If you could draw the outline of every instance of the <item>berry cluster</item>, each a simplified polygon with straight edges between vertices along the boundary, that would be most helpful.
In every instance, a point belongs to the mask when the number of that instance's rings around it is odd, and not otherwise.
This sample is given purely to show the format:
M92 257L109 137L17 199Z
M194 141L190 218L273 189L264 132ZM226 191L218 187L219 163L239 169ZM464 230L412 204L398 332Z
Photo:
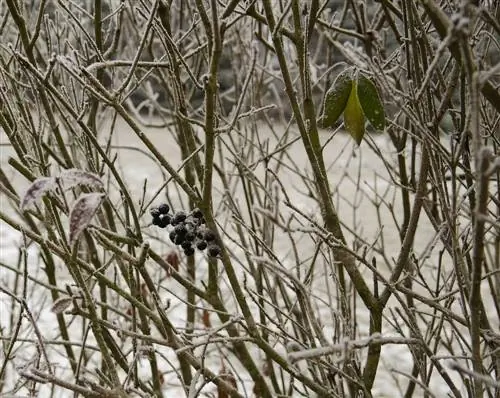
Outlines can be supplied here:
M195 247L201 251L206 249L209 257L218 257L221 251L220 247L217 243L215 233L206 227L204 218L201 210L196 208L187 214L182 210L172 214L170 212L170 207L166 204L162 204L157 207L151 208L150 213L152 217L152 224L164 229L169 225L173 227L168 236L172 242L182 248L186 256L192 256L195 252Z

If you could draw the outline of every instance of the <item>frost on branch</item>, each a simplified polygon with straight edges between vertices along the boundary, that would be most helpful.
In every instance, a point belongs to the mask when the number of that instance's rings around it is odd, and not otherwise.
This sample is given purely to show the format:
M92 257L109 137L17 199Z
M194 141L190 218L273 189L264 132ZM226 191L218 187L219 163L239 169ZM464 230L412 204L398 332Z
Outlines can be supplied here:
M75 202L70 212L69 221L69 242L71 246L76 242L79 236L89 224L91 220L105 196L103 193L88 193L80 195L78 199Z
M27 209L45 195L46 193L55 189L55 179L51 177L40 177L35 180L29 187L24 195L21 200L20 209L23 211Z

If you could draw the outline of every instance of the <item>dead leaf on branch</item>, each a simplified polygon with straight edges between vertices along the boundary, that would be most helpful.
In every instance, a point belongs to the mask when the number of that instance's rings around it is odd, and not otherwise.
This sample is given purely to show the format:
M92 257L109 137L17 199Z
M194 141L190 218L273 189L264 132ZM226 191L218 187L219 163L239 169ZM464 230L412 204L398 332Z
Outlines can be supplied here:
M22 198L20 204L20 208L22 211L26 210L40 199L47 193L51 191L54 191L56 187L55 180L53 177L39 177L31 184Z
M56 313L54 314L59 314L63 312L72 305L73 299L72 297L61 297L54 301L54 302L51 308L51 312Z
M83 185L100 189L104 189L104 185L101 179L98 175L83 170L75 169L68 169L62 171L59 175L51 177L40 177L33 181L20 201L20 209L23 211L28 209L32 205L42 198L46 194L50 192L55 192L59 181L61 182L65 189L70 189L79 185Z
M81 194L74 204L70 212L69 221L69 242L71 247L75 243L82 232L86 229L97 210L101 204L105 194L101 193L88 193L84 194Z
M76 186L81 185L85 185L97 188L104 188L104 185L101 179L98 175L86 171L72 168L65 170L60 173L59 177L63 185L66 189L70 189Z
M232 372L230 370L226 369L224 362L222 362L222 364L218 377L222 380L230 385L236 390L238 390L238 388L236 378ZM228 398L229 394L220 386L218 386L217 391L217 397L220 398Z

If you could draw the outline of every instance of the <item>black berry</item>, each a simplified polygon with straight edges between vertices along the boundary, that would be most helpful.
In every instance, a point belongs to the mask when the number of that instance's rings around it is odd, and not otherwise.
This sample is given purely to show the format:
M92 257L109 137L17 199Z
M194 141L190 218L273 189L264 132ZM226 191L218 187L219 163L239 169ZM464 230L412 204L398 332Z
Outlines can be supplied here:
M168 213L170 209L169 205L164 203L158 206L158 210L160 214L166 214Z
M174 214L173 221L176 224L178 224L186 220L187 216L186 215L183 211L178 211L178 212Z
M221 251L220 247L218 245L214 244L210 244L207 249L207 253L209 257L217 257L220 255Z
M166 213L165 215L161 215L159 219L159 223L154 225L158 225L160 228L164 228L167 227L170 223L171 218Z
M193 209L191 213L192 217L199 219L203 218L203 214L199 208L194 208L196 209Z
M174 243L176 242L177 234L173 231L171 232L170 232L169 236L170 240Z
M171 210L168 204L164 203L156 207L151 208L150 213L153 219L151 222L161 228L165 228L171 224L173 228L169 234L170 240L176 245L181 246L186 256L192 256L196 248L201 251L207 249L207 253L209 257L219 257L221 253L221 248L217 243L217 234L206 227L202 211L198 208L193 209L189 214L183 211L178 211L173 214L169 213Z
M204 231L203 236L204 240L208 241L206 242L214 241L216 238L216 236L214 232L208 229Z
M150 215L154 218L152 219L159 217L160 213L161 214L158 208L156 207L154 207L150 209Z
M202 251L206 249L207 247L207 242L203 240L199 240L201 241L198 241L196 245L198 249L198 250Z
M185 234L186 236L187 230L184 224L179 224L175 226L174 231L176 234L184 236Z

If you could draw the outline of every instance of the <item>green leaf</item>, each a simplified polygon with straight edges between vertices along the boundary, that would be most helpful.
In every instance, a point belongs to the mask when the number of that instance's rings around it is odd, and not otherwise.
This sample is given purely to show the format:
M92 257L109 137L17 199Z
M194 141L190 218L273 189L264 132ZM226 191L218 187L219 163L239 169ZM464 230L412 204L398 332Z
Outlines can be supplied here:
M365 132L365 122L363 113L357 93L357 85L356 81L352 81L352 89L345 107L344 114L344 124L346 129L354 139L359 147Z
M352 87L351 69L346 69L338 75L331 87L326 93L323 106L323 113L319 122L320 126L325 127L332 127L345 109Z
M378 130L383 130L385 127L385 115L383 106L379 96L378 91L374 83L367 77L360 73L358 77L357 86L357 95L364 114L373 127Z

